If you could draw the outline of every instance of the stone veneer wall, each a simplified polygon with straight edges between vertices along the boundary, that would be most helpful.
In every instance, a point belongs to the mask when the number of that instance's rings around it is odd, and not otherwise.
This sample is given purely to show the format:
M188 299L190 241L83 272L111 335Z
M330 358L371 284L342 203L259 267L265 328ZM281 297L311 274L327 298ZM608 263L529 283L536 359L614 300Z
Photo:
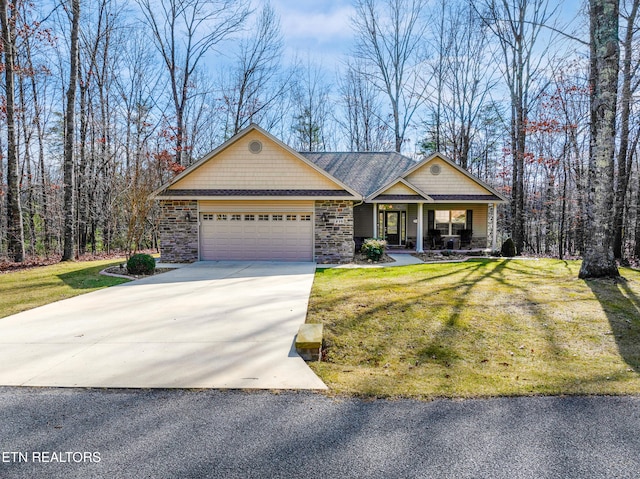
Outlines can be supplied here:
M196 200L177 201L173 200L160 201L161 212L159 228L159 238L161 257L161 262L176 263L188 263L198 261L198 206ZM186 216L188 212L191 219L187 221Z
M472 236L471 247L471 248L476 249L484 249L488 248L487 236L478 237Z
M355 248L353 236L353 201L326 200L326 201L315 201L315 259L317 263L347 263L353 260ZM327 221L323 221L323 214L326 214Z

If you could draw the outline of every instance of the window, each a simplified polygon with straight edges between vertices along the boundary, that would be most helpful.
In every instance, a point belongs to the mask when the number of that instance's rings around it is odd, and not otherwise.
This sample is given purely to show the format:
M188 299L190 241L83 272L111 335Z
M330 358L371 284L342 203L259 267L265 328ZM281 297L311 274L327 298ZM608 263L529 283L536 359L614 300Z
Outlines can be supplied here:
M251 214L247 214L245 215L244 216L244 220L247 221L255 221L255 215Z
M311 215L300 215L300 221L311 221Z
M240 221L241 219L241 215L239 214L232 214L231 217L231 221Z
M259 214L258 217L258 221L268 221L269 219L269 215L267 214Z
M203 214L202 216L203 220L207 221L211 221L214 220L214 215L212 214Z
M283 215L281 214L275 214L273 215L272 216L272 220L275 221L283 221Z
M459 235L461 230L466 229L466 217L467 215L465 210L435 210L435 229L439 230L442 235Z
M227 219L227 214L217 214L217 221L226 221Z
M296 221L297 219L297 215L289 214L287 215L286 216L286 220L289 221Z

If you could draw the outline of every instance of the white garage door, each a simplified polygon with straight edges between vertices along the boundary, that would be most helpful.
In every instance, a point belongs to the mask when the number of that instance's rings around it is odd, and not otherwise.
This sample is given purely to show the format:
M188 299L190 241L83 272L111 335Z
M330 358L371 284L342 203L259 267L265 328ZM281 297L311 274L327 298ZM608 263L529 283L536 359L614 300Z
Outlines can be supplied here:
M201 260L268 260L291 261L313 261L313 222L311 213L283 212L258 213L237 212L202 213L200 232Z

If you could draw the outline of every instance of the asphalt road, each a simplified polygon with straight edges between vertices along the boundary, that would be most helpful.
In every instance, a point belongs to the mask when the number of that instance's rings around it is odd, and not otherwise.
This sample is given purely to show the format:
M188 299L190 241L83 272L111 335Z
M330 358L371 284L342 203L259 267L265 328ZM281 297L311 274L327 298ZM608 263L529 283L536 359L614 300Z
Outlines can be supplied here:
M432 402L337 399L314 393L281 393L205 390L101 390L0 388L0 478L171 478L415 478L640 478L640 397L592 397L518 398Z

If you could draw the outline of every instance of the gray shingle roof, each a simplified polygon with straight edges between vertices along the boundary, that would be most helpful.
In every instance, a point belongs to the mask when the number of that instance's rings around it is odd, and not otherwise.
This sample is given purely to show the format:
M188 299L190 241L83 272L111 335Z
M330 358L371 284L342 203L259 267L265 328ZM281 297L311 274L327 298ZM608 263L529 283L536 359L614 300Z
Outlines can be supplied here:
M339 180L364 196L368 196L402 174L417 163L412 159L395 152L301 152L300 154Z

